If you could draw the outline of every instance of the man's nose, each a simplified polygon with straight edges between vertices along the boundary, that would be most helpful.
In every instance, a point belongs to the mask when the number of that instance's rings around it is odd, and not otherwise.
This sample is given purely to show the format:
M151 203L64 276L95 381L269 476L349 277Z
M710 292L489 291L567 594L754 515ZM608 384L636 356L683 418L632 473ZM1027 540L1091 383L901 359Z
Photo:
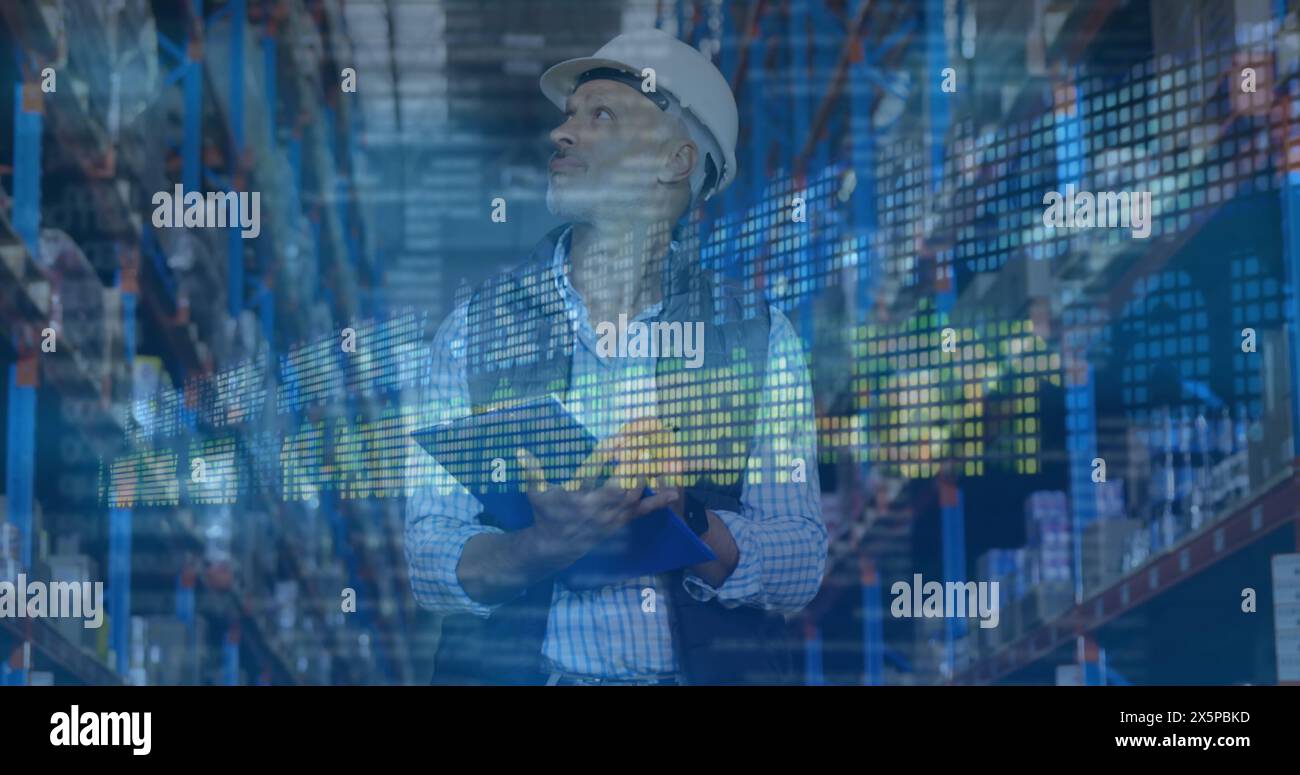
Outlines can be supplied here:
M565 150L573 146L576 142L574 135L570 128L571 119L566 119L562 124L558 126L550 132L550 139L555 144L558 149Z

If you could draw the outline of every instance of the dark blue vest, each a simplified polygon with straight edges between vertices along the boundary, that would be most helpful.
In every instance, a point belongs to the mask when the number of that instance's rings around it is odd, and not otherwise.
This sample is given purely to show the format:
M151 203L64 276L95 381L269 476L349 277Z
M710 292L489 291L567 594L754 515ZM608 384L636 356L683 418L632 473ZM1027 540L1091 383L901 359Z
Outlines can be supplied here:
M655 368L658 416L676 427L680 438L712 459L713 474L698 476L690 490L711 509L737 511L766 369L770 320L766 304L703 270L694 254L675 250L665 279L664 302L658 321L704 321L704 362L700 369L686 369L681 359L660 357ZM482 411L502 402L553 394L565 395L575 338L551 270L557 242L567 226L549 232L523 264L489 279L472 295L467 308L466 358L468 384L473 411ZM791 651L782 617L749 607L727 608L713 602L701 603L685 592L680 571L670 574L674 648L688 682L698 684L785 683L792 676ZM486 620L468 614L444 618L435 671L434 683L543 684L541 654L555 582L548 580L528 589L523 596L496 609ZM492 525L490 513L478 518Z

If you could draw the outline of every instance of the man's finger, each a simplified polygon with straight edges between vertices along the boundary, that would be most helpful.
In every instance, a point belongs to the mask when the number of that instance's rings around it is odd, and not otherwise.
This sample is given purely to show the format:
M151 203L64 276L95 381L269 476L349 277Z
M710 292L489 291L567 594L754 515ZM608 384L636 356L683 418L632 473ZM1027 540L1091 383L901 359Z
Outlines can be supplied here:
M672 438L663 423L656 418L644 418L625 424L620 430L619 435L624 438L627 446L635 452L643 452L659 449L666 449L672 444Z
M582 489L592 489L598 486L601 475L606 466L616 461L621 448L622 439L616 435L600 441L593 451L580 465L572 478L581 484Z
M640 500L635 508L634 513L634 517L641 517L663 508L671 506L676 499L676 495L674 491L670 490L668 491L660 492Z
M619 459L613 473L602 487L602 489L619 490L636 492L643 488L643 479L640 473L643 465L637 457L629 459Z
M593 489L600 486L601 476L609 466L619 466L636 448L635 438L645 432L638 428L636 423L629 423L622 426L618 433L601 441L575 473L574 479L579 481L583 489Z
M529 490L546 491L546 481L540 463L532 453L525 449L520 448L515 451L522 470L524 482Z
M617 463L617 450L612 447L603 449L598 447L579 467L570 481L580 489L588 490L597 488L601 483L601 479L610 465Z

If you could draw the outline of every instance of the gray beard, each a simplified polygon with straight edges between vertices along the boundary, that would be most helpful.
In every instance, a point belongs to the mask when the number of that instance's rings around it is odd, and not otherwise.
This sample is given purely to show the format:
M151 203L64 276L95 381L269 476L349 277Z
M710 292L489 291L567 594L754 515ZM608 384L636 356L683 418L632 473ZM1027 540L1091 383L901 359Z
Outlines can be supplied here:
M546 198L547 206L552 215L562 218L585 221L591 219L597 211L598 194L588 189L571 188L558 190L553 183L548 186Z

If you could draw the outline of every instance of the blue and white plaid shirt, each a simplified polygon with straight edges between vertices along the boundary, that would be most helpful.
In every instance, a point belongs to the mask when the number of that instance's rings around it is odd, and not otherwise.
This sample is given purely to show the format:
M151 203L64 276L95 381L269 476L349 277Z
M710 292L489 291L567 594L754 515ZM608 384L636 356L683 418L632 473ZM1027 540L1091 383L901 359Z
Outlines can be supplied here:
M810 602L821 584L827 553L827 534L821 515L811 384L801 345L786 316L772 308L766 381L739 512L715 511L734 537L739 551L738 565L721 586L715 588L689 572L683 580L688 593L700 600L716 599L728 607L745 605L783 612L795 612ZM678 672L679 666L672 647L667 577L644 576L590 590L573 590L556 583L542 655L554 671L621 679ZM465 543L476 534L501 531L476 521L482 504L434 462L433 475L408 485L405 550L414 594L419 605L446 614L470 612L486 618L495 608L470 599L458 581L457 569ZM569 283L564 269L569 233L557 242L553 267L576 336L566 408L599 439L608 438L626 423L654 413L655 359L597 356L597 337L579 293ZM467 306L461 303L439 329L433 344L431 403L437 422L455 419L471 412L464 352ZM647 588L656 590L653 612L643 610L643 592ZM645 321L659 312L657 304L634 318ZM792 475L801 466L805 476Z

